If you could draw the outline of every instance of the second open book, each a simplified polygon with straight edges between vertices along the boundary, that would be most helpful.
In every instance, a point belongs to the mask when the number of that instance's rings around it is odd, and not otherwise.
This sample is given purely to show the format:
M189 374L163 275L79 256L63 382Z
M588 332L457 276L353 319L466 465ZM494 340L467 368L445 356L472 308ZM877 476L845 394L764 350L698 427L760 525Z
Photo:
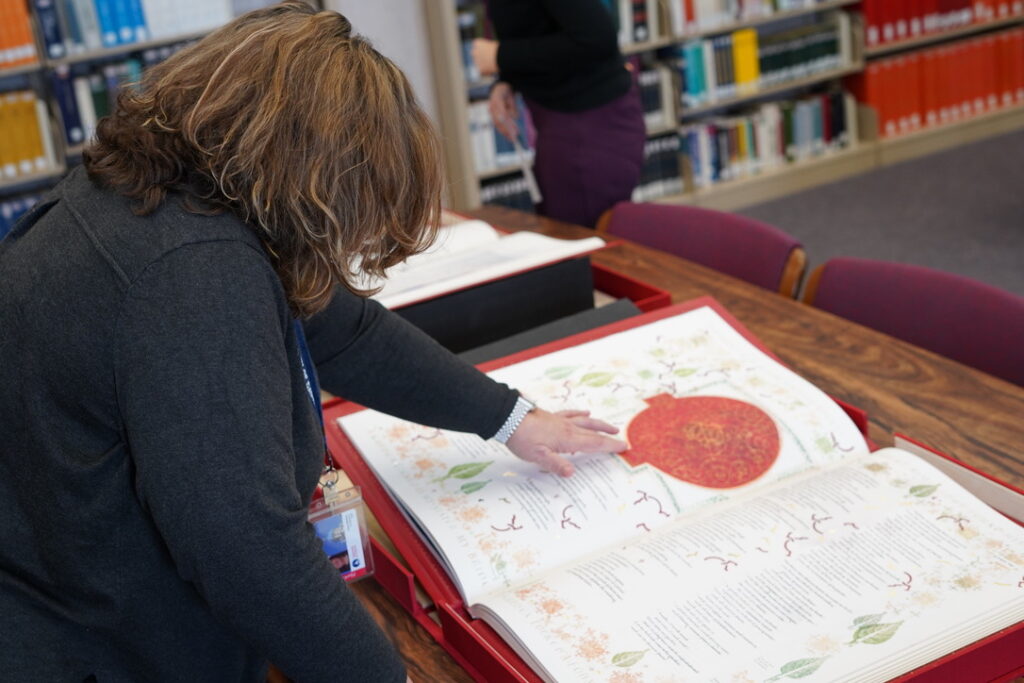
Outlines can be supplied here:
M515 458L503 446L469 435L433 430L365 410L340 419L343 430L447 568L472 615L486 620L544 679L564 681L761 681L782 679L884 681L1024 619L1024 532L916 456L890 448L872 453L858 429L833 401L756 347L712 307L704 306L493 371L490 375L517 388L548 411L585 407L621 428L631 448L623 455L595 454L575 456L577 474L564 480Z

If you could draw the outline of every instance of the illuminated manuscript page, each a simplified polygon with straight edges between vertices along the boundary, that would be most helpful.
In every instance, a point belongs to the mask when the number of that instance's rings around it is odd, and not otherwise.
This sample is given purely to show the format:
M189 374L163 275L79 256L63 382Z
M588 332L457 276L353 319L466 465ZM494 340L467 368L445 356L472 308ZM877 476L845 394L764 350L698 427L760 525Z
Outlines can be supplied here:
M499 232L483 221L473 220L442 227L436 243L424 253L412 256L405 262L390 269L384 282L364 282L367 288L384 285L373 297L387 308L394 308L504 276L596 250L604 245L604 241L597 236L578 240L564 240L528 232L505 234Z
M520 584L601 548L613 548L658 529L684 514L811 468L867 452L865 441L848 417L825 395L753 346L711 309L706 307L491 372L492 377L516 387L546 410L585 409L621 428L634 448L624 456L592 454L574 456L577 474L565 479L539 471L535 465L518 460L499 444L475 436L430 429L369 411L361 411L338 421L350 439L444 562L469 605L496 590ZM681 461L673 444L687 437L694 439L718 455Z
M736 683L800 679L806 681L886 681L1024 619L1024 530L984 505L930 465L903 451L888 449L804 474L680 520L647 535L593 554L536 580L486 597L470 611L491 623L548 680L568 681Z

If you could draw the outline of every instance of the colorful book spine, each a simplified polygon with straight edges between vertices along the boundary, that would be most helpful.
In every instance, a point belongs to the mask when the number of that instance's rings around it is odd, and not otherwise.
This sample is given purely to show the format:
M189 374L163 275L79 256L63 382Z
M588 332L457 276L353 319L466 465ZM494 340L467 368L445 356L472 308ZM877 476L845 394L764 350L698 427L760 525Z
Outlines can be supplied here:
M119 41L119 27L113 3L113 0L94 0L95 11L98 21L102 43L103 47L113 47L117 45Z
M86 47L80 20L75 9L73 0L59 0L57 8L65 43L65 53L70 54L77 54L85 51Z
M47 56L52 59L60 59L66 55L66 48L64 36L61 29L61 23L54 0L34 0L34 7L45 47Z
M36 46L26 3L21 0L4 0L0 5L0 68L30 64L38 61Z
M147 41L150 37L143 6L141 0L127 0L128 18L128 24L131 30L133 42L142 42Z
M862 73L850 79L851 86L859 101L871 107L877 115L879 135L884 138L897 137L928 126L939 126L991 112L1003 107L1024 105L1024 28L1018 28L872 61Z
M12 180L48 170L56 167L50 130L44 102L32 91L11 91L0 96L0 174L4 179Z
M54 97L59 109L64 131L67 146L72 147L83 143L85 138L72 84L69 69L66 65L59 65L52 73L52 81Z
M74 15L77 19L79 24L83 42L86 50L97 50L103 46L103 34L94 0L70 0L74 10Z

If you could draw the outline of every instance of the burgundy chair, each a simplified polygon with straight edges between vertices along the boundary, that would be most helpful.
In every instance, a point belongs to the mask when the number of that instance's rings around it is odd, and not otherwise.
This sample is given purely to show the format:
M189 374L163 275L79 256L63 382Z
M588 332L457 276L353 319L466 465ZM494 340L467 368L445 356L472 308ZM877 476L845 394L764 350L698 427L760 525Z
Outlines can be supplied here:
M806 267L806 253L797 240L775 227L742 216L692 206L621 202L604 213L597 223L598 232L621 237L646 246L668 252L794 299Z
M992 286L961 276L919 266L854 258L835 258L816 268L809 277L803 301L847 319L872 328L1024 387L1024 298Z

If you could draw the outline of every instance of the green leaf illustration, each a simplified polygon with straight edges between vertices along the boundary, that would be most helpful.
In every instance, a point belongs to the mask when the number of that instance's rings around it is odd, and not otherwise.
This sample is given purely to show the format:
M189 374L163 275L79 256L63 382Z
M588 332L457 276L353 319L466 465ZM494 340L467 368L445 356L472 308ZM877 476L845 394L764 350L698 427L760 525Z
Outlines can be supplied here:
M466 494L470 494L480 490L488 484L490 480L483 480L485 481L480 481L463 484L460 488L461 491Z
M683 369L678 369L673 372L674 375L680 377L686 377L691 375L698 371L696 368L681 368Z
M937 489L939 485L919 485L910 487L909 494L918 497L927 497L933 494Z
M603 386L612 380L614 376L614 373L602 372L586 373L580 380L581 384L592 387L599 387Z
M466 463L452 467L445 476L439 478L434 480L436 482L442 482L450 478L466 479L470 479L475 477L482 473L493 461L482 462Z
M834 446L832 442L829 438L825 437L819 437L815 442L815 444L819 450L823 453L827 453L831 451Z
M491 560L495 568L499 572L503 572L507 565L500 554L492 556Z
M646 369L638 372L638 376L642 379L649 379L655 376L652 371Z
M884 613L879 613L877 614L860 616L853 621L854 627L857 627L879 623L884 615Z
M576 370L576 366L560 366L547 369L544 374L547 378L555 380L564 379L568 377Z
M779 674L767 680L774 681L784 677L793 679L806 677L814 674L828 658L822 657L820 658L810 658L795 660L789 662L781 667Z
M646 653L646 650L642 651L626 651L618 653L612 657L612 664L619 667L629 667L640 661Z
M867 624L858 628L854 634L850 644L862 643L867 644L881 644L887 642L897 631L903 622L899 622L880 624Z

